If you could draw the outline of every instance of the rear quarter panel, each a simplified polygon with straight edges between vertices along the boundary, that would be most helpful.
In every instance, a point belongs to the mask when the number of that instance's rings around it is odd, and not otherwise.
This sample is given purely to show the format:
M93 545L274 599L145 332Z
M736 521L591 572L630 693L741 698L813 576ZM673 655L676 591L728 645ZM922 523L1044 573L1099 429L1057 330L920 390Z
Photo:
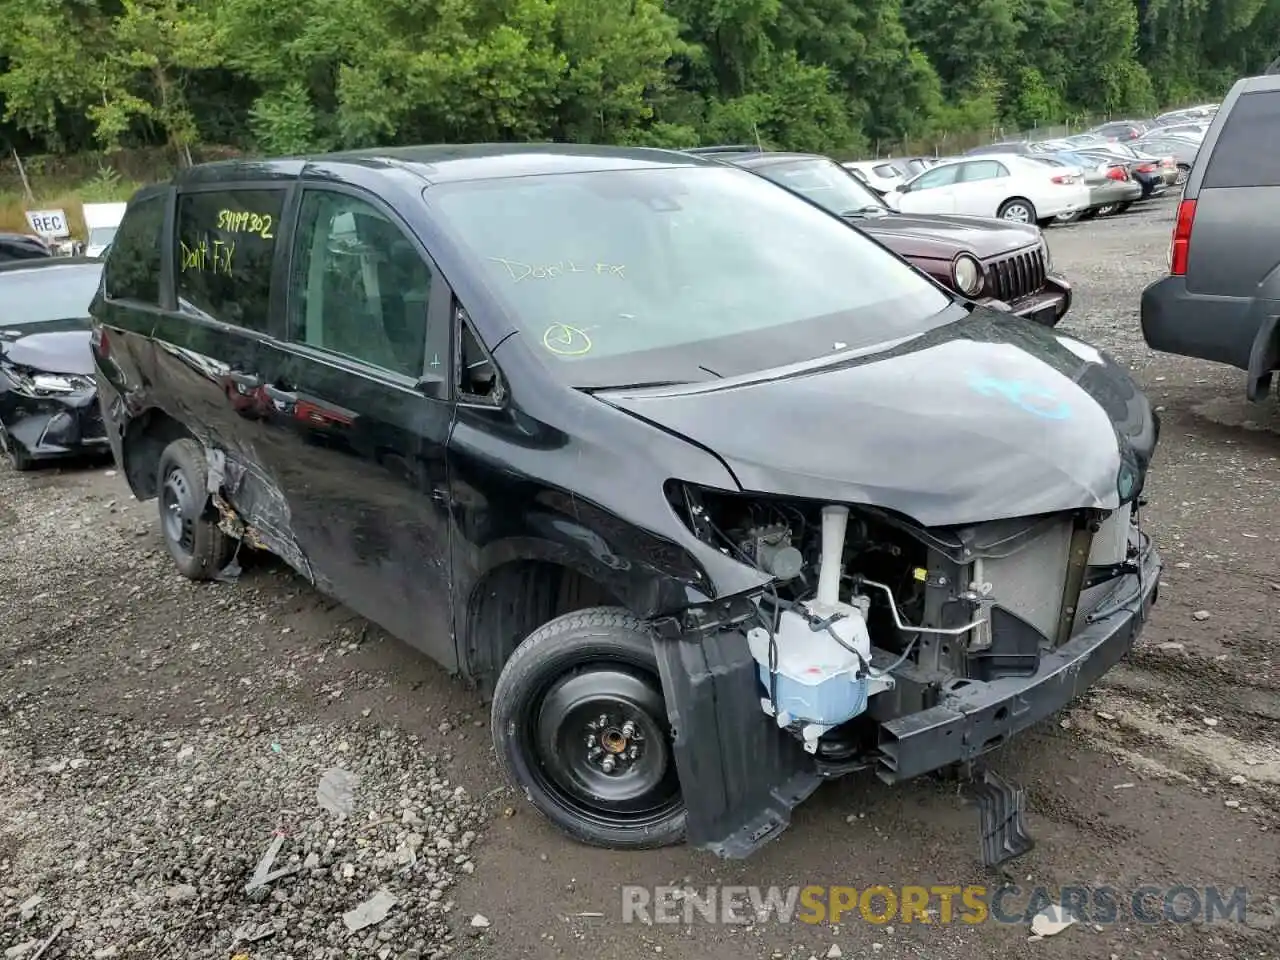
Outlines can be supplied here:
M1243 97L1265 96L1276 112L1280 112L1280 75L1241 79L1232 87L1208 131L1183 193L1184 199L1197 201L1186 279L1188 293L1246 298L1280 296L1280 197L1280 184L1274 176L1269 184L1258 185L1224 180L1219 147L1224 141L1223 135ZM1275 144L1280 133L1250 129L1253 140ZM1271 150L1260 150L1258 162L1273 169L1278 161Z
M1207 189L1198 195L1187 268L1187 288L1190 293L1243 297L1260 295L1260 287L1277 272L1280 256L1280 186Z

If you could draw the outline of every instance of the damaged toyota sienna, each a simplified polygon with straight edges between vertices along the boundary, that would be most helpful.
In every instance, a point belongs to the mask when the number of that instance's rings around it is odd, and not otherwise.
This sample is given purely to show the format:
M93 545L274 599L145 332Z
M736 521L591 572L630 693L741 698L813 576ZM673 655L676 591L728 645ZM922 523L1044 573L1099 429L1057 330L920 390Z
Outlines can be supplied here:
M578 841L624 850L687 842L727 857L744 857L779 834L822 780L866 770L891 783L971 764L1071 701L1127 653L1155 601L1161 565L1138 510L1159 427L1149 402L1115 361L1084 342L963 299L825 210L744 170L673 151L553 145L417 147L195 166L131 199L93 304L95 373L112 452L136 497L157 500L164 542L181 572L192 579L232 579L240 548L270 550L312 584L475 684L491 699L493 744L505 773L543 815ZM1012 786L1004 782L990 822L1016 820Z

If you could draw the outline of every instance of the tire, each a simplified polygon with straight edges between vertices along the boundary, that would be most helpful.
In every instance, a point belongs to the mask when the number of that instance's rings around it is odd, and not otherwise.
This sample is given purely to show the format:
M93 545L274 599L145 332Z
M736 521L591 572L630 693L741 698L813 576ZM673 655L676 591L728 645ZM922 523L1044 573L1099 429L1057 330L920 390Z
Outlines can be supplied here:
M162 537L166 547L182 575L194 581L212 580L230 561L235 553L237 541L223 532L210 514L212 510L206 485L207 465L202 449L194 439L184 438L172 442L164 449L159 462L157 484Z
M676 772L667 717L650 634L644 623L618 607L598 607L570 613L548 622L525 639L507 662L494 689L491 721L494 747L505 776L523 791L537 810L563 832L585 845L621 850L654 849L682 842L685 832L686 812Z
M1086 210L1081 213L1080 218L1082 221L1093 220L1098 214L1098 208L1094 207Z
M1074 223L1084 218L1087 211L1075 211L1075 212L1060 214L1053 218L1051 223L1058 225L1066 225Z
M1191 167L1186 164L1177 164L1178 173L1175 181L1175 185L1180 186L1184 186L1189 178Z
M1097 208L1097 217L1105 217L1110 216L1118 212L1118 204L1104 204Z
M1014 197L1004 202L998 209L997 216L1001 219L1030 224L1035 224L1038 220L1034 206L1031 202L1023 198Z
M36 461L11 438L2 424L0 424L0 452L4 453L12 469L16 472L26 472L32 470L36 465Z

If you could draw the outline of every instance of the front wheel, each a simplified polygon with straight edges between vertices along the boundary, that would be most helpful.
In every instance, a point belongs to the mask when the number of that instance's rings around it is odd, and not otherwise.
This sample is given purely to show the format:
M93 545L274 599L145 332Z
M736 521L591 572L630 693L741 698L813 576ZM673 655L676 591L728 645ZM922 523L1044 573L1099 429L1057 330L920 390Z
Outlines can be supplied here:
M1001 219L1022 223L1033 224L1037 222L1037 218L1034 206L1027 200L1020 198L1015 198L1007 201L999 208L997 216Z
M31 456L21 447L19 443L10 436L2 423L0 423L0 452L5 455L13 470L17 472L25 472L34 468L35 462Z
M672 845L683 840L686 816L672 749L670 730L650 634L643 622L618 608L594 608L563 615L538 629L522 642L503 669L493 694L492 729L495 749L504 773L553 824L573 838L588 845L616 849L646 849Z

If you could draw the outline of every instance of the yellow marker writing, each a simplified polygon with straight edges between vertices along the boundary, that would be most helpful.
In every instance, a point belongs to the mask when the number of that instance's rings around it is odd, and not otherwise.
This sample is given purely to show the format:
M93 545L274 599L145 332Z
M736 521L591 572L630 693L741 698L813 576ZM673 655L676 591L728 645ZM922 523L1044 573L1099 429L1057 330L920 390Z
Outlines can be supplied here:
M274 235L272 231L274 221L271 215L224 209L219 212L217 222L217 229L235 233L245 232L254 234L266 239L273 239Z
M581 329L560 323L556 323L548 327L543 336L543 343L547 350L557 355L564 356L581 356L591 351L593 344L587 333Z
M235 250L235 244L217 240L210 241L205 237L188 244L184 241L180 241L180 270L184 272L193 271L214 273L232 277L232 260Z

